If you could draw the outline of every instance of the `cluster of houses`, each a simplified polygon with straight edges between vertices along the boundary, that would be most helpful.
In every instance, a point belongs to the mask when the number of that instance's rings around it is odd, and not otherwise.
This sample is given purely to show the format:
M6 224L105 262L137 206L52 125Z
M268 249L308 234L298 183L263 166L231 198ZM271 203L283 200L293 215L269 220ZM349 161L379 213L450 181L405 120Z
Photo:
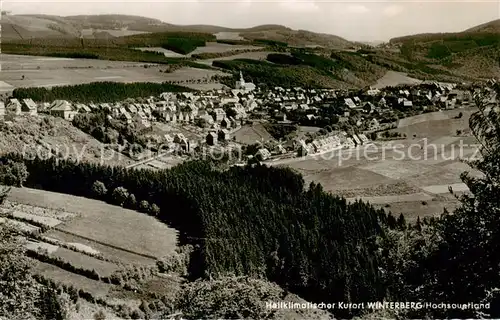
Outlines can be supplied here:
M381 89L368 88L364 90L342 90L290 88L286 89L278 87L263 94L263 105L269 106L273 118L278 121L285 122L290 120L303 125L314 125L322 127L331 124L332 113L338 116L341 123L352 121L359 128L365 130L375 130L380 129L383 122L391 122L395 115L396 110L404 116L408 113L419 111L457 108L472 103L472 94L468 88L460 88L455 84L432 82L427 81L415 86L392 87Z
M250 118L274 120L279 123L293 122L304 125L314 125L322 127L328 124L334 114L342 124L348 122L358 127L358 131L372 131L383 129L385 116L394 114L394 109L402 112L413 109L424 110L431 107L439 109L452 109L472 102L471 91L453 84L433 82L423 82L418 85L402 87L391 87L382 89L368 88L361 90L314 89L297 87L291 88L276 87L264 91L245 81L240 72L240 79L236 84L236 89L172 93L166 92L157 97L151 97L143 99L132 99L119 103L74 103L64 100L57 100L50 103L36 103L30 99L11 99L5 104L0 102L0 117L10 114L17 115L25 114L34 115L41 112L72 121L78 113L89 113L108 109L108 117L121 120L129 124L134 123L149 129L153 121L168 123L192 124L202 128L199 132L204 132L206 145L215 146L221 142L230 141L232 133L240 127L242 123ZM349 148L371 143L364 134L352 135L343 132L335 135L330 134L309 142L299 141L300 154L321 153L336 149ZM189 141L181 132L173 136L167 135L161 138L169 144L178 144L187 152L201 142ZM258 153L259 158L265 160L273 154L283 154L287 152L280 144L276 150L261 149Z
M319 154L332 151L344 149L352 149L362 145L367 145L372 143L366 136L365 134L355 134L349 135L345 132L341 132L338 134L330 134L314 140L308 144L303 140L299 140L299 147L298 154L301 155L315 154Z

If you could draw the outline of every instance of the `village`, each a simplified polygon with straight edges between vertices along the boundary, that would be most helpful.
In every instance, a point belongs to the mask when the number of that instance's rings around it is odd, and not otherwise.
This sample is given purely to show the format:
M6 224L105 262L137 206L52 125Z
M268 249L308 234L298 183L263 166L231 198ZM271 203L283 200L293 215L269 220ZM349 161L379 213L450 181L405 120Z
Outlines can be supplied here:
M399 138L382 134L388 130L395 128L399 119L424 113L467 107L473 103L471 89L462 85L432 82L423 82L419 85L348 91L328 89L285 88L277 87L265 91L246 81L240 71L240 80L236 82L234 89L174 93L166 92L157 97L149 97L142 99L129 99L120 103L96 103L84 104L65 100L37 103L30 99L20 99L10 98L0 104L0 115L7 123L21 115L36 116L45 114L72 122L78 114L105 113L109 120L120 121L124 126L134 128L134 134L141 137L142 144L149 152L136 153L134 158L144 167L146 162L154 162L152 150L157 151L157 156L161 156L160 151L169 150L188 158L196 154L217 151L230 154L244 149L244 157L237 160L241 163L257 160L262 161L323 153L343 149L350 149L369 144L374 140L386 137ZM262 124L278 127L308 128L313 130L304 134L274 136L256 133L241 140L242 132L261 124L261 131L266 131ZM127 141L121 143L127 145Z

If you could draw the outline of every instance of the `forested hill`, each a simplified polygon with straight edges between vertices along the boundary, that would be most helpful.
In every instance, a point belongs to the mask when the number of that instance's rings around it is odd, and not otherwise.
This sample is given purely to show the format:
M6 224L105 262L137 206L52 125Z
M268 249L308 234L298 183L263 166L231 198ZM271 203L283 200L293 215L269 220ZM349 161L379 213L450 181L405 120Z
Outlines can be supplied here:
M260 166L250 167L235 167L222 172L209 163L196 161L183 164L172 169L156 172L54 160L27 160L13 154L3 157L25 162L30 174L25 186L89 197L96 197L113 202L113 190L121 186L136 198L136 204L144 201L159 206L158 218L182 231L181 242L196 244L198 248L191 260L190 274L192 278L232 274L266 278L313 302L330 301L361 302L383 299L386 293L383 277L379 270L380 256L376 240L383 235L388 224L391 228L406 227L404 219L397 221L394 217L361 202L350 205L345 200L324 192L320 185L311 185L305 192L304 179L289 169ZM99 180L109 192L105 194L95 195L93 185ZM337 315L343 317L350 316L352 311L338 310Z

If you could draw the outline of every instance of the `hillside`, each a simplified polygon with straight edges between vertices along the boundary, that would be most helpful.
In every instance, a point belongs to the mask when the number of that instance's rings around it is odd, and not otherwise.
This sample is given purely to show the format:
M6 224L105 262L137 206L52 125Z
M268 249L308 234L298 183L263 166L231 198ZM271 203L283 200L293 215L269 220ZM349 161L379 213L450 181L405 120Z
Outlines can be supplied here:
M352 45L349 41L333 35L323 34L300 30L293 30L287 27L279 25L262 25L249 28L229 28L220 26L204 25L176 25L163 22L159 20L139 16L121 15L82 15L65 17L44 15L4 15L0 23L2 27L2 38L9 40L18 40L34 38L59 37L88 37L98 33L98 38L104 38L108 35L114 37L131 35L135 33L152 32L194 32L215 34L221 32L239 34L245 39L249 40L260 39L283 41L297 46L318 45L326 47L340 48Z
M395 59L386 55L384 59L394 60L399 59L405 62L395 64L408 68L407 62L422 71L433 69L433 73L443 73L449 76L471 79L486 79L500 76L500 20L495 20L460 32L452 33L429 33L404 36L391 39L389 43L394 46L400 48L400 52Z
M473 27L469 29L465 30L465 32L493 32L500 33L500 19L492 21Z
M49 116L18 116L15 120L10 123L2 123L0 127L0 153L19 152L27 155L35 153L41 156L48 156L51 149L54 154L62 157L97 163L104 159L110 164L118 164L127 165L134 162L129 158L105 147L105 145L73 126L68 122L60 118L56 118Z

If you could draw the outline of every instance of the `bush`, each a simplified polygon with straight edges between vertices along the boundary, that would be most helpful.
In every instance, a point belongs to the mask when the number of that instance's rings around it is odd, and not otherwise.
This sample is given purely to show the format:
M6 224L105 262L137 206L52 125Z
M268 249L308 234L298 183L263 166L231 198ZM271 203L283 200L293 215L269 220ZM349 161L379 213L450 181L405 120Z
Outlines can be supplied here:
M105 196L108 192L108 191L104 184L100 181L95 181L92 186L92 192L96 197L101 198L105 197Z
M141 202L140 200L139 206L139 210L142 212L148 212L149 208L150 210L150 206L149 204L146 200L142 200Z
M105 320L106 318L106 317L103 311L102 310L98 310L100 311L94 314L94 320Z
M126 201L126 205L128 208L135 209L137 205L137 203L136 198L134 194L129 194L129 195Z
M155 216L159 215L160 211L160 209L156 204L152 204L149 209L150 214Z
M274 311L265 307L264 301L281 301L282 289L278 286L274 284L260 280L253 279L245 277L228 277L210 281L197 281L189 283L178 301L177 306L187 318L194 319L201 319L209 315L213 318L222 319L231 319L235 318L242 319L272 319Z
M0 183L9 186L22 187L24 183L27 179L29 174L27 168L25 164L21 162L16 162L11 160L7 160L7 161L0 165Z
M183 54L187 54L193 51L198 47L206 46L205 45L205 41L200 39L180 38L171 38L166 40L168 41L160 47L169 50L171 50L177 53Z
M143 312L140 310L137 309L133 311L130 316L131 316L132 319L144 319L145 317L144 312Z
M112 198L115 203L121 206L123 206L123 205L129 196L128 190L122 187L118 187L114 189L112 194Z

